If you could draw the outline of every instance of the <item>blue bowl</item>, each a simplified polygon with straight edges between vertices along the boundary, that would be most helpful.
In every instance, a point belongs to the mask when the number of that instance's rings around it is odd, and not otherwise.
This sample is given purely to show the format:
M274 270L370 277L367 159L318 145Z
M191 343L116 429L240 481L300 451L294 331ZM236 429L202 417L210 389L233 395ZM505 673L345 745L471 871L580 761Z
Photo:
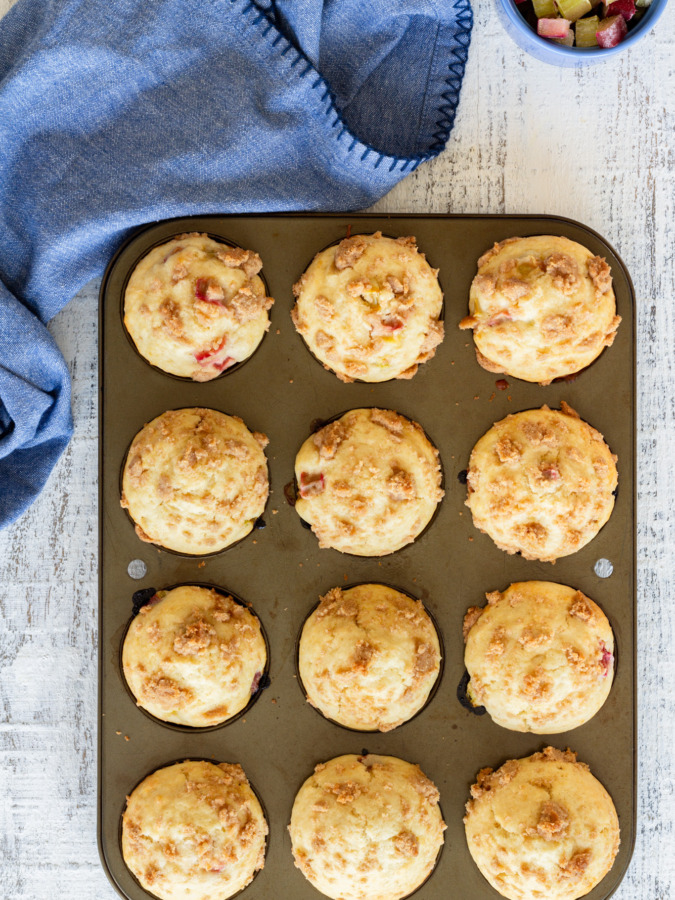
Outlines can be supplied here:
M559 66L580 66L598 63L630 47L643 38L652 28L665 10L668 0L653 0L637 24L630 29L625 39L613 48L579 48L562 46L548 39L539 37L521 14L514 0L497 0L497 6L503 26L512 39L523 49L540 61Z

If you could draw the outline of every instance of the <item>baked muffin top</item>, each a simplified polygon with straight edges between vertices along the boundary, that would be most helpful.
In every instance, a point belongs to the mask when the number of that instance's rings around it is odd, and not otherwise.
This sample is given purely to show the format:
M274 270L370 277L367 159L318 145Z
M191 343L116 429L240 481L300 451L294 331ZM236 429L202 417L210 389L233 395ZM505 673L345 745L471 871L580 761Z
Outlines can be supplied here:
M563 401L559 412L545 406L513 414L498 422L476 443L471 455L467 477L468 497L466 504L471 510L476 527L490 535L499 548L511 554L518 552L525 558L551 561L578 551L595 536L609 518L614 505L614 492L617 486L616 459L598 431L579 418L578 414Z
M194 727L211 726L230 719L245 708L257 690L267 662L266 647L259 620L244 606L225 594L202 586L184 585L168 591L159 591L131 622L123 646L123 670L128 685L140 706L161 720Z
M531 382L550 383L553 379L576 373L590 364L613 341L621 319L617 314L610 269L606 261L578 243L563 237L545 235L522 238L511 238L496 244L478 260L478 272L471 285L469 304L470 315L461 321L460 327L473 329L478 362L490 372L503 373Z
M264 863L265 843L268 828L260 803L252 790L241 766L227 763L216 764L202 761L185 761L156 771L143 780L129 796L122 822L122 851L125 862L144 888L163 900L227 900L247 885Z
M589 597L571 587L551 582L531 581L512 584L504 592L494 591L487 594L488 605L469 609L464 619L465 664L470 676L467 692L474 705L483 705L497 724L513 730L549 734L570 730L588 721L600 708L609 694L614 674L614 643L612 630L604 613Z
M312 776L306 780L295 798L289 827L295 864L316 889L329 897L341 900L401 900L422 884L434 868L443 840L444 824L439 806L439 791L417 766L394 757L370 755L365 756L345 755L317 765Z
M439 675L441 659L439 640L432 621L421 602L382 584L362 584L345 590L338 587L330 590L305 622L299 646L299 671L308 701L329 718L346 727L361 730L389 731L411 718L424 705Z
M486 767L479 772L466 807L465 826L469 849L482 874L499 893L511 900L532 900L535 896L554 900L575 900L587 894L610 870L619 848L619 823L611 797L585 764L577 762L575 753L549 747L524 759L508 761L496 771Z
M141 429L130 446L123 471L121 503L136 524L136 532L141 539L180 553L200 555L220 551L247 535L264 509L268 494L267 462L263 450L268 440L263 434L250 432L241 419L212 409L186 408L164 412Z
M263 265L257 253L216 241L205 234L192 233L180 235L154 248L140 260L129 279L124 296L124 324L140 354L152 364L168 373L201 381L211 380L236 363L248 358L259 344L269 326L268 310L274 302L266 293L262 279L258 275Z
M391 410L365 408L352 410L319 430L305 441L296 457L295 474L299 492L295 508L299 515L308 522L319 540L319 545L361 556L379 556L394 552L414 540L430 521L443 495L438 453L418 424Z
M350 237L318 253L293 289L297 300L292 312L293 322L314 355L343 381L381 382L394 378L413 378L420 364L430 359L443 339L443 323L439 320L443 298L437 275L417 248L415 237L389 238L377 233Z

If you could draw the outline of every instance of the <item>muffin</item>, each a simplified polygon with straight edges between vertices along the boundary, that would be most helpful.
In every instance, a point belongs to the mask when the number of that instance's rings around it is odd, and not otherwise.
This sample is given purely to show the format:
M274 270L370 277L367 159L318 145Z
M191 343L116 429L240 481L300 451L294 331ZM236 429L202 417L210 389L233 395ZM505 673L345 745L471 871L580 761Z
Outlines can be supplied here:
M610 269L606 261L578 243L566 238L545 235L522 238L511 238L496 244L478 260L478 272L470 286L469 315L460 322L460 328L473 330L478 363L490 372L504 373L526 381L547 384L554 379L579 372L599 356L604 348L612 344L621 319L617 314Z
M327 717L341 725L352 729L389 731L411 718L423 707L440 673L441 653L436 630L422 603L383 584L362 584L346 590L337 587L328 592L305 622L300 640L298 659L299 671L308 701Z
M257 253L216 241L205 234L192 233L180 235L153 249L141 259L131 274L124 294L124 324L139 353L150 363L167 373L201 382L211 380L233 365L246 359L254 352L269 327L268 311L274 301L266 295L264 283L258 275L263 265Z
M609 518L614 505L614 492L617 486L616 460L600 433L584 421L563 401L559 412L545 406L510 415L493 426L473 448L467 475L468 497L466 504L471 510L475 526L490 536L499 548L511 554L518 552L525 558L552 562L582 548L596 535Z
M162 900L226 900L249 884L257 871L263 867L268 826L259 802L240 766L226 763L216 764L203 761L186 761L157 770L142 781L129 796L122 821L122 852L125 863L144 888Z
M124 641L122 659L125 679L139 706L163 721L194 727L211 726L228 720L245 708L257 690L267 662L267 651L259 620L243 605L227 595L206 587L183 585L168 591L158 591L131 622Z
M213 409L187 408L164 412L141 429L130 446L123 470L121 506L129 511L139 538L180 553L198 555L219 551L246 536L264 509L268 494L267 462L263 450L268 441L264 434L250 432L239 417L226 415Z
M433 869L443 842L444 823L438 803L439 793L435 786L417 767L396 757L369 755L364 756L345 755L317 765L312 776L306 780L295 798L289 827L295 864L315 888L327 896L341 900L398 900L407 896L425 881Z
M437 277L438 271L431 268L423 254L418 251L414 236L392 239L377 232L371 235L354 235L318 253L293 289L297 302L292 311L293 323L315 357L344 381L380 382L395 378L413 378L420 364L431 358L444 337L443 324L439 319L442 309L443 296Z
M319 539L319 546L361 556L379 556L394 552L414 540L430 521L443 495L438 452L418 424L393 411L372 408L352 410L319 430L305 441L296 457L295 474L299 494L295 508Z
M614 641L610 624L601 609L580 591L564 585L548 582L535 581L514 583L503 592L495 591L487 594L488 606L470 608L464 619L465 664L470 677L467 692L474 705L483 705L497 725L513 730L549 734L566 731L584 724L600 709L609 694L614 674Z
M547 747L544 751L523 759L508 761L496 771L486 767L478 773L477 783L472 786L464 820L469 850L481 873L498 892L511 900L531 900L536 897L552 900L575 900L587 894L611 869L619 847L619 823L612 800L603 786L591 773L587 765L577 762L575 753Z

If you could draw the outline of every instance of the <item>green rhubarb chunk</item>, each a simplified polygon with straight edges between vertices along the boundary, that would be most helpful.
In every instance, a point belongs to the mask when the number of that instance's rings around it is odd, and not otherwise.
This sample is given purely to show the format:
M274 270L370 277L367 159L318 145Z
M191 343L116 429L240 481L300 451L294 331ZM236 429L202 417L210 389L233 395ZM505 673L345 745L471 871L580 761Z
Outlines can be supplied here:
M562 16L572 22L575 22L592 9L591 0L556 0L556 4Z
M575 28L576 38L576 47L592 47L597 46L596 32L600 21L598 16L592 16L592 17L580 19L576 22Z
M652 0L635 0L637 8L638 7L647 7L651 5Z
M537 18L551 18L556 16L556 6L554 0L533 0L533 7Z

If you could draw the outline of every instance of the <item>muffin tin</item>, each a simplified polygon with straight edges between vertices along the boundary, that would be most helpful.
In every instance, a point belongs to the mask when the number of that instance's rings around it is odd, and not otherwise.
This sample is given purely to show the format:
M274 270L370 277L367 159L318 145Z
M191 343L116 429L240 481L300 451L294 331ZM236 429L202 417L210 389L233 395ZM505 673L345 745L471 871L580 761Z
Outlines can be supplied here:
M124 245L108 267L101 287L100 364L99 846L102 862L116 890L130 900L150 898L123 864L119 828L127 794L152 770L188 757L240 763L261 798L270 826L265 867L241 896L253 900L316 900L321 896L293 865L287 827L295 794L317 763L346 753L377 752L417 763L439 789L447 828L445 849L433 874L416 894L421 900L440 900L452 892L477 900L498 898L469 857L461 819L477 770L530 754L547 744L574 749L611 794L619 814L622 843L612 870L587 897L598 900L612 895L628 867L634 841L636 804L635 715L635 401L634 298L631 280L621 260L598 234L568 219L534 216L295 215L193 217L146 226ZM507 731L462 707L456 692L464 672L462 622L467 607L484 604L484 594L519 580L553 580L577 587L601 605L614 629L618 661L612 693L599 713L583 727L550 738ZM584 549L551 565L506 555L474 527L465 500L464 474L473 445L490 426L508 413L543 405L558 407L563 399L602 434L619 458L619 493L610 521ZM494 242L516 235L559 233L583 244L610 263L621 323L615 343L576 378L542 387L487 373L476 363L471 335L459 330L478 257ZM395 237L413 234L439 275L445 295L445 341L411 381L343 384L316 362L291 324L292 287L318 250L346 236L378 230ZM239 543L211 557L183 557L140 542L119 502L120 470L130 441L141 427L165 409L203 405L241 416L249 428L267 434L271 492L261 526ZM446 494L430 527L412 545L384 558L362 558L322 549L286 499L296 452L316 425L352 407L389 407L419 422L441 454ZM296 677L296 645L305 617L330 587L380 580L422 599L440 629L445 649L444 672L433 699L411 720L387 734L353 732L327 721L308 705ZM270 685L244 716L206 731L172 727L153 720L135 705L121 675L120 646L133 610L133 592L183 583L211 583L252 603L270 643ZM154 245L186 231L201 231L260 253L273 305L270 330L252 359L210 382L196 385L158 372L140 358L126 337L121 312L125 283L136 261Z

